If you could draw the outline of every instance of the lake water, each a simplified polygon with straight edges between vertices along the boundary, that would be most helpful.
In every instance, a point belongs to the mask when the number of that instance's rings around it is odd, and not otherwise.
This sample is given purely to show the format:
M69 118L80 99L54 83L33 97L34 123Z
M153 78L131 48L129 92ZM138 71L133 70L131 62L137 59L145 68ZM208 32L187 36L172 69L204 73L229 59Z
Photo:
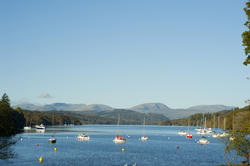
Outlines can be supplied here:
M45 133L38 133L34 132L18 134L14 137L7 140L4 138L0 138L1 142L5 141L9 142L14 141L18 141L14 144L11 144L0 150L0 166L12 166L12 165L27 166L39 165L44 166L63 166L61 165L74 166L117 166L132 165L136 163L137 166L159 166L188 165L193 166L197 165L210 166L225 164L224 149L223 143L217 139L208 136L210 144L202 146L196 143L200 136L195 134L197 132L191 127L191 131L194 137L190 140L186 140L185 136L180 136L176 133L181 129L186 129L186 127L156 126L147 126L144 128L141 126L121 125L118 127L114 125L81 125L83 126L64 127L48 128ZM117 132L128 139L125 144L114 144L112 140L116 136ZM85 142L76 140L77 135L83 132L90 136L90 141ZM51 144L47 142L53 133L57 140L56 144ZM140 136L144 134L148 136L149 140L145 142L139 140ZM241 158L237 158L236 162L239 163L244 159ZM43 156L43 162L39 164L39 158ZM56 147L57 151L54 151L54 147ZM176 149L178 145L180 149ZM124 148L124 152L122 152L122 148Z

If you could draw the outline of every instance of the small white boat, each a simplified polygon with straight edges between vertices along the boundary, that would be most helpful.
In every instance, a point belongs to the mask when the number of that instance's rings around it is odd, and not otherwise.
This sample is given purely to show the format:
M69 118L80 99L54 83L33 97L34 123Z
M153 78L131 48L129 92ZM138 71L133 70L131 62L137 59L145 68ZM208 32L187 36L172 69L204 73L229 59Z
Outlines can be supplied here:
M199 128L197 128L193 130L200 131L203 129Z
M211 136L214 138L219 138L220 137L220 133L216 133Z
M24 130L31 130L31 127L30 126L26 126L25 125Z
M181 136L183 136L187 135L187 132L183 130L182 130L177 133Z
M147 141L148 139L148 137L146 136L141 136L140 139L142 141Z
M117 135L113 140L114 143L125 143L126 142L126 138L123 137L117 134Z
M56 143L56 139L52 137L52 139L51 137L48 141L51 143Z
M213 133L212 132L212 131L205 128L197 132L198 135L205 135Z
M42 123L41 125L36 125L35 127L37 132L45 132L45 127Z
M90 139L91 138L87 135L83 133L81 135L80 133L77 137L78 140L81 141L89 141Z
M202 136L201 139L198 140L200 141L196 142L202 145L205 144L209 144L210 143L208 139L206 137Z
M229 136L229 133L224 132L220 134L220 137L224 137Z

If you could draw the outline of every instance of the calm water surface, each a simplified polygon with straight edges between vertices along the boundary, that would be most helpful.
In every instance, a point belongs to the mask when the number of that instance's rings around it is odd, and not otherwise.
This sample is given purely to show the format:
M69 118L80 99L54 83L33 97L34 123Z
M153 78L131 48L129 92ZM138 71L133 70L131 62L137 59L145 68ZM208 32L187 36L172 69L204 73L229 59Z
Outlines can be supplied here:
M186 127L154 126L146 126L144 129L143 126L132 126L122 125L118 127L111 125L81 125L83 126L64 127L48 128L45 133L39 133L33 132L20 134L10 139L0 138L1 142L5 141L6 145L0 151L0 166L7 166L17 165L24 166L42 165L56 166L69 165L78 166L122 166L126 164L131 165L136 164L138 166L145 166L188 165L193 166L198 165L205 166L226 164L224 155L223 144L218 140L208 136L210 143L211 144L202 146L196 143L200 136L195 134L194 128L190 128L193 135L192 140L188 140L183 136L176 135L180 129L186 129ZM125 144L114 144L112 140L115 136L117 132L128 139ZM90 141L85 142L76 140L77 134L84 132L90 136ZM57 140L56 144L52 144L48 143L48 140L53 134ZM149 140L145 142L140 142L139 137L143 134L148 136ZM43 157L43 162L39 163L39 157ZM235 161L239 163L243 159L239 158ZM53 151L55 146L58 151ZM124 148L125 152L122 152L122 148ZM180 149L176 149L178 145Z

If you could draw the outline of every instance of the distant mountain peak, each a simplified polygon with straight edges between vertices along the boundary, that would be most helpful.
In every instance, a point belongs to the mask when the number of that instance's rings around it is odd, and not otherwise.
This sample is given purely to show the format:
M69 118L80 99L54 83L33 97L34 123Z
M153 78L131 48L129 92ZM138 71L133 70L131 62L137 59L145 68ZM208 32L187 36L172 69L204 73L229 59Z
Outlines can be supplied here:
M150 111L155 112L153 111L157 112L166 111L170 109L170 108L165 105L166 104L160 103L146 103L138 105L137 105L129 109L137 111L143 111L147 112Z
M202 110L215 111L230 110L236 107L231 106L228 106L217 104L215 105L201 105L193 106L186 109L191 110Z

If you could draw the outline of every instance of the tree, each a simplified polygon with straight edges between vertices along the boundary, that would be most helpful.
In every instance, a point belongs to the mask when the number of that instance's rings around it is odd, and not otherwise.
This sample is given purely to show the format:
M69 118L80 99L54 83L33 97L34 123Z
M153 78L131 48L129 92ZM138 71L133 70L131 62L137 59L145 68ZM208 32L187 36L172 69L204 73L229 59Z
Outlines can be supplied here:
M246 2L246 8L245 6L244 10L246 14L248 19L247 20L245 24L244 24L247 28L248 30L242 33L242 43L244 44L242 44L245 48L245 54L247 57L245 61L244 60L243 64L246 65L250 64L250 20L249 22L250 18L250 1L248 0L248 2Z
M235 151L235 141L231 141L229 137L225 137L221 139L223 140L222 141L224 144L225 145L224 148L225 159L228 165L229 166L231 166L231 163L239 156L238 151ZM231 160L230 157L230 156L232 156Z
M19 132L24 127L25 121L24 115L21 109L14 110L14 109L10 107L10 101L8 95L5 93L2 97L0 101L0 136L10 136L15 134Z
M8 95L5 93L4 93L1 100L0 101L0 105L4 107L10 107L10 101Z

